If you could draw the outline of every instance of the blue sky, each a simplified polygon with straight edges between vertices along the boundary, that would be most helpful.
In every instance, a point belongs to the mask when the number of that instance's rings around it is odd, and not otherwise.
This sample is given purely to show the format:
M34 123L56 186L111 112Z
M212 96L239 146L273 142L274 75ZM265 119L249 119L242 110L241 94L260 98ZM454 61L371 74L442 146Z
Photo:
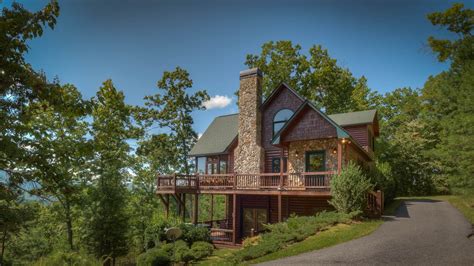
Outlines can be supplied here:
M348 68L358 77L365 75L371 88L382 93L401 87L422 87L428 76L436 74L447 68L446 64L440 64L426 46L426 39L431 35L446 37L446 31L432 26L426 18L426 14L448 8L454 1L298 1L134 1L118 1L71 0L60 1L61 13L55 29L46 31L43 37L30 42L31 49L26 59L36 68L44 70L50 78L58 76L62 83L71 83L77 86L86 98L92 97L104 80L111 78L117 87L125 92L127 103L139 105L143 103L143 96L157 93L156 84L164 71L180 66L188 70L194 82L193 90L205 88L212 97L217 95L233 97L231 103L225 107L194 113L196 131L202 133L215 116L237 112L233 92L239 87L239 72L245 68L244 63L246 54L259 52L263 43L272 40L289 40L302 45L304 53L314 44L320 44L329 50L330 55L338 60L340 65ZM47 1L19 1L35 11ZM11 1L3 1L0 5L10 5Z

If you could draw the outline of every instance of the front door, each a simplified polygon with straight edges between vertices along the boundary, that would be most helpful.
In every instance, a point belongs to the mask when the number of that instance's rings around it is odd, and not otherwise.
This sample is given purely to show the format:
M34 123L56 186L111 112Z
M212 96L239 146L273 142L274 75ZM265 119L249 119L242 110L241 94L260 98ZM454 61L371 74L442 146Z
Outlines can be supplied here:
M264 224L268 223L268 213L267 209L261 208L243 208L243 215L242 219L243 219L242 223L243 227L243 237L247 237L251 236L252 228L255 234L256 234L264 229Z

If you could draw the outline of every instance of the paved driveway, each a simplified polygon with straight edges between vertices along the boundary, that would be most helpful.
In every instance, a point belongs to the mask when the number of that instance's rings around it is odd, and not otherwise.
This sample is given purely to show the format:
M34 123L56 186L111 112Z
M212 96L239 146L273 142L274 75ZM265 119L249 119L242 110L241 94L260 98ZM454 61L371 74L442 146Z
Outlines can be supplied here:
M385 217L386 222L379 227L375 232L368 236L328 248L262 264L261 265L329 265L380 265L384 264L401 265L474 265L474 240L470 240L466 237L472 232L472 226L459 211L446 202L436 201L413 200L402 203L395 216L389 216Z

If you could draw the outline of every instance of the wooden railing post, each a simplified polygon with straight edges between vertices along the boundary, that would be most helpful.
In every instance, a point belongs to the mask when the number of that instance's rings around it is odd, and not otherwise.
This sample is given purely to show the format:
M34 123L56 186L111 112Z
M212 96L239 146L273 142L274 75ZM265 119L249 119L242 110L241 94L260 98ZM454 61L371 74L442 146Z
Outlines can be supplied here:
M173 175L173 186L175 193L176 191L176 186L177 186L176 182L177 184L176 179L176 173L173 173L172 177Z
M237 176L235 172L233 174L233 189L235 190L237 186L236 182L237 184L237 177L236 179Z

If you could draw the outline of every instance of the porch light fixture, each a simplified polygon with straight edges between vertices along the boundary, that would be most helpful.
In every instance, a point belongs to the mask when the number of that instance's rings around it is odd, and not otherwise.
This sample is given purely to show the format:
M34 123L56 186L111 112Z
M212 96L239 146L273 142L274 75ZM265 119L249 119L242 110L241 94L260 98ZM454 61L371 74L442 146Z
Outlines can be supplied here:
M344 144L347 142L347 139L343 138L341 142Z
M335 154L337 153L337 149L335 148L333 148L332 153Z

